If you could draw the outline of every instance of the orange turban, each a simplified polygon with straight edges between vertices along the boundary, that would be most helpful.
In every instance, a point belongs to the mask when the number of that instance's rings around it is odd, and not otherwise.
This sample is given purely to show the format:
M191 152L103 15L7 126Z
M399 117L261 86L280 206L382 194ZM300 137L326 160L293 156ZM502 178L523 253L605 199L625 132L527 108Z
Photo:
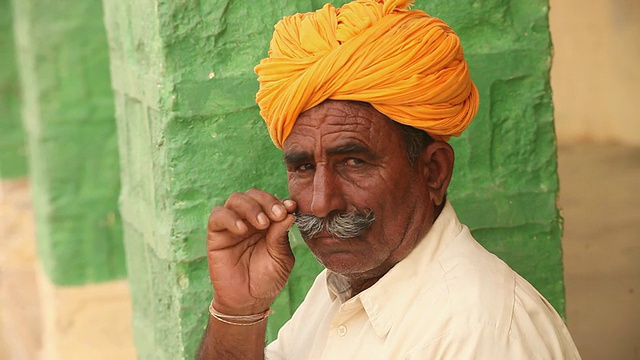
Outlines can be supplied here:
M448 140L451 135L459 136L476 114L479 103L478 91L471 79L458 36L446 23L419 10L407 10L414 0L356 0L337 9L329 3L316 12L299 14L283 18L275 27L268 57L262 60L255 68L260 86L256 99L274 144L281 149L300 113L309 109L328 99L361 101L369 103L380 112L397 122L424 130L437 140Z

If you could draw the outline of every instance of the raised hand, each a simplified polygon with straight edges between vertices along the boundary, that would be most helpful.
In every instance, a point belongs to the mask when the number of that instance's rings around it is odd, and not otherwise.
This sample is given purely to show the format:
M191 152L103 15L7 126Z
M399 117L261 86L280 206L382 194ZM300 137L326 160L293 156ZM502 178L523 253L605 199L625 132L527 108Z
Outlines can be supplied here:
M213 306L219 311L231 315L240 315L260 313L266 310L282 290L290 274L295 260L288 241L288 232L296 217L292 214L296 208L296 203L290 199L282 201L262 190L252 189L244 193L234 193L229 197L224 206L218 206L212 210L208 224L207 249L210 277L215 293Z

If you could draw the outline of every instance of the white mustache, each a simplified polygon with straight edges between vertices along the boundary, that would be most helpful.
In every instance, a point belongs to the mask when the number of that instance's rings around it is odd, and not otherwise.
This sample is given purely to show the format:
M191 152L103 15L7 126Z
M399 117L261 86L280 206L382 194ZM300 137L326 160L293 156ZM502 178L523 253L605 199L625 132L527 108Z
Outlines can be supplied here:
M307 239L312 238L324 229L335 238L343 240L356 237L362 235L371 225L375 219L375 214L372 212L365 213L351 212L343 212L334 214L324 218L318 217L312 214L302 213L297 214L295 222L304 238Z

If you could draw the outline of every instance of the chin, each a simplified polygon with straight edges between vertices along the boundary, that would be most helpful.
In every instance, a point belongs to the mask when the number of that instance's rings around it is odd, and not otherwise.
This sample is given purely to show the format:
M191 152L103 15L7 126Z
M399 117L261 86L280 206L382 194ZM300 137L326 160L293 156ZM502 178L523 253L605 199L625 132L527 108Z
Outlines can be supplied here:
M352 254L346 253L335 253L327 256L320 257L316 256L318 260L324 267L333 272L347 277L351 277L371 271L375 267L370 264L364 264L363 261Z
M328 236L322 236L304 240L316 258L324 267L336 273L346 276L351 276L369 272L377 266L375 259L370 252L366 241L359 238L347 239L338 239Z

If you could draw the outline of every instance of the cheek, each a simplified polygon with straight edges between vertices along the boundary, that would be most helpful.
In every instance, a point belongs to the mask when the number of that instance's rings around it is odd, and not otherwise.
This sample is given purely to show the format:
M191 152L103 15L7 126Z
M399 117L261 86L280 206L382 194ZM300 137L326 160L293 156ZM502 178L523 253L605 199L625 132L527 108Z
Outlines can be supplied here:
M376 213L376 217L380 220L383 231L395 233L404 231L411 218L415 215L415 207L417 203L424 201L423 196L417 189L418 183L411 181L407 181L412 175L408 173L401 177L381 179L376 185L366 189L370 205Z
M379 172L378 173L367 176L345 185L345 192L348 192L356 198L365 200L371 203L372 207L374 203L384 204L388 202L390 198L394 196L398 188L399 181L393 176Z
M301 181L289 175L288 180L288 189L290 198L298 203L299 211L308 211L308 206L310 202L312 192L312 188L305 181ZM299 209L302 207L302 210Z

